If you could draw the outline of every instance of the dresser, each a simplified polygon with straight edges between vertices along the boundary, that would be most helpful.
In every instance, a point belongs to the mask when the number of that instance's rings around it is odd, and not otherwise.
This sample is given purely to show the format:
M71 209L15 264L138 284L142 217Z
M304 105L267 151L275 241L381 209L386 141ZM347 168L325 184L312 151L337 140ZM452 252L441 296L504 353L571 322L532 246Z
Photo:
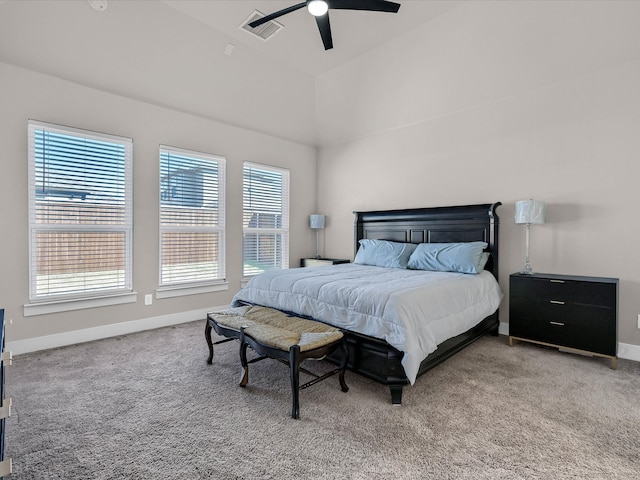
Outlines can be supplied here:
M5 391L4 387L5 377L5 365L12 365L12 359L11 353L5 351L5 336L4 309L0 309L0 344L1 348L0 365L0 479L8 478L12 473L12 458L5 458L5 438L6 420L11 414L11 407L12 403L11 398L5 398Z
M311 267L332 265L339 264L348 263L351 261L348 259L341 259L319 258L301 258L301 267Z
M589 277L538 273L532 274L510 274L509 345L513 346L513 340L526 341L610 359L612 369L616 369L617 351L618 296L618 278Z

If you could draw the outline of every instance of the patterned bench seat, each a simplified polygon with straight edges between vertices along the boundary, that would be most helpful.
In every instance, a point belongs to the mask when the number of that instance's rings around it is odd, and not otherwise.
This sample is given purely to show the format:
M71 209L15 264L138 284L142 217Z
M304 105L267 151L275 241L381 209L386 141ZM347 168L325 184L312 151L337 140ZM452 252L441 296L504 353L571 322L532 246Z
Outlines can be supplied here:
M208 313L205 334L210 353L207 363L212 363L214 353L211 330L226 338L216 343L237 339L241 342L240 357L243 373L240 386L245 387L248 382L248 364L267 358L277 359L286 362L290 367L292 398L292 418L299 418L299 391L338 373L342 391L349 391L344 379L348 353L343 333L337 328L315 321L292 316L271 308L256 306L243 306L222 311ZM300 364L307 359L319 359L334 352L340 347L342 353L340 367L320 376L302 368ZM312 375L314 379L300 386L299 382L299 371ZM249 346L260 356L248 362L246 351Z

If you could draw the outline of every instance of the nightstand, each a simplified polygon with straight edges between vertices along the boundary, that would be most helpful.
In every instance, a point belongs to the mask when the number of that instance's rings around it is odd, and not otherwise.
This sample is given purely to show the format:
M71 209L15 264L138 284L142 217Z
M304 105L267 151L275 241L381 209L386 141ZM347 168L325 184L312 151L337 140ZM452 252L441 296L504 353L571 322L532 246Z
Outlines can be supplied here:
M618 278L588 277L537 273L531 275L517 273L510 276L509 337L509 345L513 346L513 340L520 340L611 359L611 368L616 369L617 351L618 287Z
M332 265L350 263L350 260L346 259L341 259L319 258L320 259L312 258L302 258L300 263L301 267L311 267Z

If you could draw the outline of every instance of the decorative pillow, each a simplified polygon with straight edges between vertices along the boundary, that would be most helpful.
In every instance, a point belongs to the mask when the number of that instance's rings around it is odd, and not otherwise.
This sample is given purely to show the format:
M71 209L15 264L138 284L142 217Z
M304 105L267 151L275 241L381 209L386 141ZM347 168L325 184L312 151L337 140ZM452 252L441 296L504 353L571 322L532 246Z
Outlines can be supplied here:
M488 254L483 256L483 250L487 247L487 243L483 242L466 242L462 243L425 243L419 244L409 259L407 268L421 270L444 271L477 274L482 271L488 259Z
M354 263L367 265L396 268L407 268L408 259L416 248L416 244L394 242L383 240L363 239L359 241L360 246L355 256Z
M483 270L490 256L490 252L482 252L479 264L478 265L478 273Z

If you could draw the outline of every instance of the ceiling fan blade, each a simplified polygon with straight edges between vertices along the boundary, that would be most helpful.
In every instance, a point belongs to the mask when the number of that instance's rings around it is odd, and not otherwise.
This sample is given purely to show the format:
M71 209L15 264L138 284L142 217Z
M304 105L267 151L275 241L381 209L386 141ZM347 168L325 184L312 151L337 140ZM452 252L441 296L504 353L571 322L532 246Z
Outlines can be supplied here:
M325 50L333 49L332 37L328 12L324 15L315 17L321 35Z
M248 24L251 28L255 28L274 19L302 8L306 6L307 2L303 2L287 8L286 8L268 15L252 22Z
M399 3L383 0L327 0L330 9L338 9L361 10L375 11L397 13L400 7Z

